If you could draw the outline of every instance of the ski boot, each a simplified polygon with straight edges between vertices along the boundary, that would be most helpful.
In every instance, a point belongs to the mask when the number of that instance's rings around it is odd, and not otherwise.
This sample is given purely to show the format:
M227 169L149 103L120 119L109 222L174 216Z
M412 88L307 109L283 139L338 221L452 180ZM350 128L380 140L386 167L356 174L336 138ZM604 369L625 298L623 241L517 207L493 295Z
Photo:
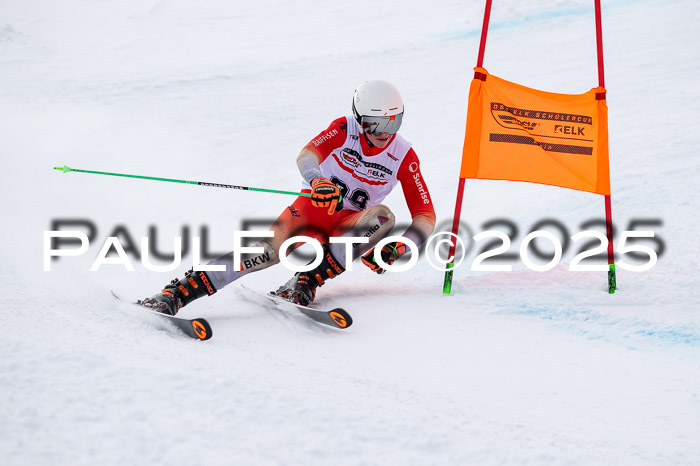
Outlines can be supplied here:
M324 256L322 261L315 269L304 272L297 272L285 285L281 286L275 291L271 293L297 305L308 306L315 298L316 288L322 286L326 280L333 278L346 270L336 261L327 245L323 245L323 250Z
M184 306L202 296L215 294L216 290L211 281L204 271L195 272L191 270L186 273L184 278L180 279L175 278L170 283L166 285L162 291L151 297L138 301L139 304L154 311L173 316Z

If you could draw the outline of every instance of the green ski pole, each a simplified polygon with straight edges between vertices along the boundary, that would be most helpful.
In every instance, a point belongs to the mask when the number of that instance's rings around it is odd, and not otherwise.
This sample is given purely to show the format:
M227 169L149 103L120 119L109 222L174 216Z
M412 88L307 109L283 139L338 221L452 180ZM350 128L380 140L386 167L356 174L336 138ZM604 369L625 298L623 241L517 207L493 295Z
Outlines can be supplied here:
M95 171L71 168L65 165L62 167L54 167L54 169L64 173L74 172L113 176L141 179L167 182L189 184L230 189L253 191L300 196L311 197L311 193L305 193L290 191L277 190L234 185L228 184L174 179L135 175L106 172Z

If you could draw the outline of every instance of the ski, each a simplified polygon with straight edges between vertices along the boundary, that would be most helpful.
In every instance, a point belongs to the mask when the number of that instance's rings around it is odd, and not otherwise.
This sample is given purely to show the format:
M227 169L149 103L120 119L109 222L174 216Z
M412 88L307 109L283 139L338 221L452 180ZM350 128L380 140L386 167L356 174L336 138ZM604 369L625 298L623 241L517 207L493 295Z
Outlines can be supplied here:
M282 307L293 307L308 317L317 322L340 329L344 329L352 325L353 321L349 313L342 308L335 308L329 311L321 310L293 303L273 294L271 292L265 295L266 297L277 304Z
M261 293L247 287L241 286L242 290L264 297L281 308L293 309L300 312L311 319L322 324L339 329L345 329L351 326L353 322L351 315L344 308L335 308L327 311L297 304L290 302L271 293Z
M120 297L112 290L110 290L112 295L121 302L131 304L140 308L152 315L156 315L168 321L189 337L199 340L207 340L211 338L213 334L210 324L204 318L189 319L173 316L154 311L142 306L137 303L128 301Z

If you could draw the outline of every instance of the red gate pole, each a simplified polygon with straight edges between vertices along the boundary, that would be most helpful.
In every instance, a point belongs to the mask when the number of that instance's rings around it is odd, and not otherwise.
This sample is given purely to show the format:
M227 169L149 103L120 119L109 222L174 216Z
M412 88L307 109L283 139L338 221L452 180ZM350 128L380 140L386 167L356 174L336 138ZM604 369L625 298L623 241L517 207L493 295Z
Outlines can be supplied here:
M608 274L608 293L613 294L616 289L616 277L614 259L613 229L612 224L611 196L605 194L606 229L606 233L608 240L608 263L609 267ZM603 50L602 30L601 9L600 0L594 0L595 6L595 16L598 66L599 86L605 88Z
M487 35L489 25L490 15L492 0L486 0L483 24L482 25L482 33L481 35L479 52L477 62L477 67L482 67L483 63L484 54Z
M479 51L477 61L477 67L482 67L489 23L492 0L486 0ZM457 244L456 239L451 239L451 244L449 254L450 262L446 264L445 276L443 286L443 294L450 294L453 276L454 260L454 256ZM465 178L460 177L459 182L454 215L453 219L452 234L458 236L459 225L465 182Z

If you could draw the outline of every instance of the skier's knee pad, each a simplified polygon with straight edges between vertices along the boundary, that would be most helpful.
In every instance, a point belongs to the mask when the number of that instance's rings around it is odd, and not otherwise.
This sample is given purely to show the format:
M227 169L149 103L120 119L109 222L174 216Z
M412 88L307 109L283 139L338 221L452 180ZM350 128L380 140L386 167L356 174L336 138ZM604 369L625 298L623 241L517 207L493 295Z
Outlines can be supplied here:
M380 217L384 217L384 222L389 222L392 224L392 228L395 220L395 217L392 211L386 205L378 204L367 209L362 213L366 216L372 217L373 216Z
M354 226L352 231L354 236L368 238L368 243L358 245L353 255L355 258L367 251L376 245L379 240L387 236L392 230L395 224L395 216L387 206L380 204L369 208L362 212Z

